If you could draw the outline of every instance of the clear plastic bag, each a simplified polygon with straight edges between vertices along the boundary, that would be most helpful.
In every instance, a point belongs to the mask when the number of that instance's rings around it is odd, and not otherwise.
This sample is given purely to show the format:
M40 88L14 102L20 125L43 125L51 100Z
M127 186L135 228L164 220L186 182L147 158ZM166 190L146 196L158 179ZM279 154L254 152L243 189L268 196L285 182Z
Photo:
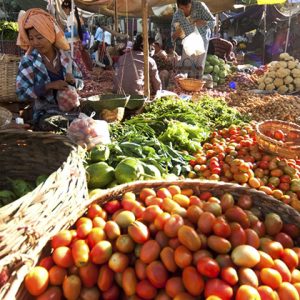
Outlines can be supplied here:
M74 142L80 145L85 148L89 149L93 148L96 144L107 144L111 143L108 124L105 120L94 120L93 118L81 113L70 125L67 131L67 136Z
M185 37L182 41L183 48L185 52L188 56L197 55L197 56L202 54L205 53L205 49L203 39L198 30L196 26L195 27L194 32Z
M57 92L57 96L56 96L58 104L60 110L64 112L69 112L78 107L79 107L80 104L79 97L78 95L75 87L69 85L67 90L60 90Z

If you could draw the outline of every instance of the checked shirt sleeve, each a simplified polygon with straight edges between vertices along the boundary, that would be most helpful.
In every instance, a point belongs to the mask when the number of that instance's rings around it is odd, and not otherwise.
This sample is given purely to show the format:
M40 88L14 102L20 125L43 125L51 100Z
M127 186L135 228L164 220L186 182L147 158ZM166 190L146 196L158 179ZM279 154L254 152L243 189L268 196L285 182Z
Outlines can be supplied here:
M34 73L32 64L30 60L25 57L21 60L16 80L16 93L19 100L22 101L30 100L34 100L38 97L37 96L34 91L34 79L35 75Z
M193 16L195 19L199 19L207 21L207 25L210 29L212 33L213 30L215 25L215 19L214 17L208 8L205 3L201 2L194 2L193 5Z

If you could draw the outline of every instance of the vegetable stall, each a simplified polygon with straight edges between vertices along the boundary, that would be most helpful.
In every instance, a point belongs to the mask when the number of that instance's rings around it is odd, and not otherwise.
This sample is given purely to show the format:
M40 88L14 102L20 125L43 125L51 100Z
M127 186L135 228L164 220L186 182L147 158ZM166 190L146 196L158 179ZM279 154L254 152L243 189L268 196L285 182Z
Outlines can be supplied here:
M209 300L230 299L300 299L300 135L299 60L284 52L277 60L258 68L247 66L247 70L229 64L213 55L208 56L204 74L211 77L213 86L204 86L200 91L190 92L183 89L174 78L170 90L153 98L111 97L114 70L95 71L80 92L81 104L86 114L72 122L66 133L43 133L17 129L8 129L4 121L0 132L0 159L2 171L0 189L0 299L48 299L96 299L205 299ZM102 120L104 109L110 117L121 112L121 118Z

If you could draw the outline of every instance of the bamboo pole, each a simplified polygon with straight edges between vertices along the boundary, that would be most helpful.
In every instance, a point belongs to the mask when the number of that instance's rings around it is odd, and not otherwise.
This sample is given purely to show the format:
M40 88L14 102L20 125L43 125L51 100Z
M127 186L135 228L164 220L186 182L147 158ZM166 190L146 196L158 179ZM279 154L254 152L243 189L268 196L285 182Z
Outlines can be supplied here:
M143 37L143 43L144 63L144 95L148 97L149 100L150 96L150 89L149 70L149 53L148 34L148 0L142 0L142 9L143 15L142 13Z
M118 32L118 6L117 8L118 4L118 0L115 0L114 15L114 26L115 24L114 28L115 32Z

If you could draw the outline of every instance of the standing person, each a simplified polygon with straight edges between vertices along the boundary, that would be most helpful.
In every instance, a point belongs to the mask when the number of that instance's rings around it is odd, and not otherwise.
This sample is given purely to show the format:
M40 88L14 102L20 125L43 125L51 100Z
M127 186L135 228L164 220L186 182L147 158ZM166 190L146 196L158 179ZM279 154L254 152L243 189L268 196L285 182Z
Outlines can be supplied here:
M127 52L119 58L117 71L114 80L114 92L119 92L119 91L134 95L135 94L144 95L144 64L143 43L143 39L142 35L138 35L134 43L131 51ZM155 94L156 92L162 88L161 82L158 71L157 66L153 58L149 57L149 67L151 90L151 94Z
M93 45L90 49L90 53L93 53L98 50L99 46L103 41L104 37L104 33L102 28L101 28L99 24L98 25L98 26L95 33L94 37L94 41Z
M200 77L203 75L205 62L210 38L212 34L215 24L215 19L214 17L206 5L202 2L195 0L177 0L177 11L174 13L171 25L172 38L175 40L178 39L182 39L190 34L194 32L195 26L196 26L203 40L206 52L200 55L194 55L190 58L200 72ZM183 48L182 59L182 63L188 57Z
M60 91L67 90L69 85L79 88L83 87L82 75L77 66L73 61L69 54L69 45L62 31L52 16L42 9L30 9L26 13L19 17L18 23L19 29L19 33L17 41L17 45L27 52L22 58L20 63L16 81L16 91L19 101L26 101L31 100L33 103L33 124L37 130L56 130L62 127L66 128L69 122L79 115L75 107L73 112L64 113L60 108L57 101L57 96Z
M168 57L167 53L163 50L158 42L154 42L154 47L155 51L153 56L152 56L156 63L159 71L159 75L162 83L162 88L166 90L168 86L170 78L171 72L173 69L173 60Z
M74 51L73 55L75 61L79 67L83 75L84 80L90 78L89 70L88 70L91 66L91 60L88 54L84 52L84 49L82 44L83 38L83 34L85 30L84 23L82 19L79 16L78 10L75 5L75 19L72 25L72 18L71 13L72 5L71 0L64 0L62 3L62 8L67 16L67 27L65 31L65 36L70 44L73 43ZM73 26L73 33L70 31Z

